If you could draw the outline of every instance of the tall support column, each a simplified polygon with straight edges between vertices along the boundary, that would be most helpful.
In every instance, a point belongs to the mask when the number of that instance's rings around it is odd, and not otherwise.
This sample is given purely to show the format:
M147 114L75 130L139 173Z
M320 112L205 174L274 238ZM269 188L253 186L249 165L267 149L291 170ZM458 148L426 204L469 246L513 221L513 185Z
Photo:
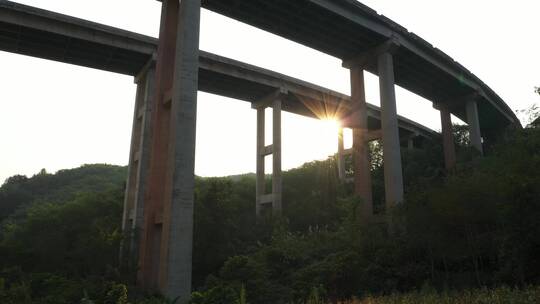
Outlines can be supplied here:
M144 194L147 182L146 178L150 160L151 126L152 100L154 96L155 62L153 58L148 64L142 76L136 79L137 89L133 121L131 143L125 195L122 228L128 239L123 242L121 254L122 259L136 260L138 241L143 225L144 215Z
M350 69L351 91L351 102L357 110L357 116L355 119L358 127L353 129L353 153L354 175L354 185L355 193L363 199L362 215L368 217L373 215L372 189L368 139L368 128L367 105L365 95L365 87L363 70L360 66L355 66Z
M145 228L141 242L140 259L139 284L147 290L156 290L170 298L178 298L179 303L188 302L191 292L193 213L194 191L194 171L197 93L198 83L200 0L183 1L168 0L163 2L162 17L156 71L156 94L153 120L154 124L149 175L150 179L145 208Z
M444 152L445 166L447 170L451 170L455 167L456 163L456 155L454 141L452 125L450 112L446 106L441 106L440 109L441 124L443 140L443 148Z
M199 63L200 0L180 1L176 48L174 80L172 90L171 113L171 131L169 151L171 159L171 167L168 176L169 182L172 182L169 196L164 207L163 238L168 241L162 242L161 255L161 268L160 283L166 295L173 299L179 297L179 303L187 302L191 296L192 254L193 222L194 190L194 178L197 102Z
M475 148L483 155L482 139L481 138L480 126L477 106L477 102L474 100L468 100L466 103L466 114L468 122L471 146Z
M346 178L345 174L344 143L343 133L343 129L341 126L338 130L338 142L337 161L338 177L340 181L344 182Z
M282 178L281 155L281 114L282 102L281 98L276 98L273 103L273 150L272 148L273 156L273 162L272 185L273 200L272 204L273 208L273 213L277 214L281 214L282 210Z
M378 56L378 67L380 88L383 148L385 188L385 194L387 211L391 209L396 204L403 203L404 195L402 169L400 149L396 103L394 83L394 77L393 58L392 54L388 52L384 52Z
M124 198L124 203L122 223L122 231L128 238L121 243L120 258L123 264L126 262L125 258L130 258L131 254L129 249L134 237L133 227L136 226L135 222L135 195L137 191L137 173L139 165L138 156L138 152L141 140L142 126L141 120L138 118L140 109L143 105L144 86L137 82L136 95L134 109L129 157L128 165L127 177Z
M265 108L261 107L256 109L257 113L257 134L256 169L256 214L258 217L261 213L262 202L261 200L265 192L265 153L264 155L265 147Z
M257 102L252 104L252 108L257 109L257 153L256 188L256 216L262 215L263 206L271 204L273 214L280 214L282 211L282 181L281 158L281 119L282 97L286 92L279 89ZM272 107L273 135L273 141L271 145L265 146L265 107ZM265 167L264 160L267 155L272 155L273 159L272 186L272 193L268 194L265 193Z

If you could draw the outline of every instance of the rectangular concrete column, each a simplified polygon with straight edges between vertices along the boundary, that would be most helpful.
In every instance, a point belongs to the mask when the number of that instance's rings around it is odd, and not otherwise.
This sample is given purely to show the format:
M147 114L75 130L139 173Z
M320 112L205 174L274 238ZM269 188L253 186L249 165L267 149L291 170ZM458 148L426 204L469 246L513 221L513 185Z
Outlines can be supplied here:
M122 244L123 249L121 253L121 258L123 258L129 253L124 251L130 247L131 240L132 228L134 225L135 201L135 196L137 185L137 170L139 163L136 156L139 148L142 130L142 123L138 118L138 114L143 104L144 86L139 83L138 82L136 90L136 95L133 118L130 149L126 185L124 199L124 203L122 225L122 231L126 234L130 235L130 239Z
M169 298L176 299L178 303L187 303L191 294L194 181L194 170L199 48L200 0L181 1L175 0L163 1L162 18L156 68L156 84L154 108L150 171L148 175L150 179L146 196L144 228L140 252L140 270L138 276L139 285L147 291L157 291Z
M171 166L171 161L169 155L169 142L171 112L170 103L166 102L165 97L172 87L174 76L174 69L177 27L178 23L178 0L162 1L162 9L159 40L157 52L152 119L152 132L150 152L150 167L147 175L148 181L144 197L145 201L144 208L144 222L139 249L139 261L137 277L137 283L138 287L149 293L159 292L164 293L164 288L159 284L163 220L163 210L166 198L170 195L170 190L166 189L166 185L169 180L168 171Z
M169 153L171 167L168 176L168 182L172 182L171 187L167 192L163 215L163 240L161 250L160 283L164 294L171 299L178 299L178 303L187 303L191 296L192 256L194 189L194 174L196 131L197 101L199 62L199 37L201 0L184 1L180 0L178 16L174 78L172 89Z
M368 136L368 126L367 105L365 95L364 73L362 67L352 67L350 70L351 92L351 102L353 107L358 110L355 118L358 128L353 128L353 155L354 177L354 185L355 193L363 200L362 211L362 215L368 217L373 215L372 186L371 181L371 170L369 154Z
M135 196L135 219L134 223L137 236L141 235L144 222L144 216L145 194L148 182L148 174L150 163L150 154L152 130L153 125L152 120L153 102L155 91L155 63L152 63L147 72L144 80L145 84L145 105L142 109L142 131L138 157L139 161L138 171L137 173L138 187ZM137 250L138 244L138 240L132 244L136 245L131 250Z
M151 114L153 105L155 72L154 61L149 62L148 69L144 72L144 76L137 80L137 91L133 122L131 143L124 206L122 229L128 235L128 239L123 242L122 247L121 258L129 258L125 262L131 264L131 261L137 259L138 238L140 236L144 218L144 196L147 180L147 172L149 167L150 157L151 133Z
M346 177L345 174L345 168L344 149L343 128L340 127L338 130L338 144L337 161L338 177L340 181L344 182Z
M400 149L396 103L394 81L394 75L393 58L392 54L386 52L378 55L378 65L381 105L381 115L384 165L385 194L387 210L391 209L394 205L403 202L404 195L402 169Z
M258 101L252 104L252 108L257 109L257 153L256 158L257 165L256 172L256 216L262 215L264 206L271 204L272 214L280 214L282 211L282 181L281 158L281 119L282 99L283 91L279 89L274 92L262 98ZM272 107L273 134L272 145L265 146L265 107ZM273 159L272 186L272 192L266 195L265 178L265 157L271 155Z
M441 125L443 140L443 148L444 152L445 166L447 170L451 170L455 167L456 163L456 156L451 118L451 114L447 107L441 105L440 109Z
M261 207L262 202L261 199L265 192L265 157L264 153L265 147L265 107L257 108L257 131L256 166L256 214L258 217L261 213Z
M466 102L466 112L467 120L469 128L470 140L471 146L477 149L482 155L483 153L482 141L480 129L480 125L478 113L477 102L474 100L470 100Z
M275 99L273 103L273 150L272 148L273 156L273 162L272 185L273 200L272 205L274 214L281 214L282 210L282 178L281 155L281 117L282 101L281 97Z

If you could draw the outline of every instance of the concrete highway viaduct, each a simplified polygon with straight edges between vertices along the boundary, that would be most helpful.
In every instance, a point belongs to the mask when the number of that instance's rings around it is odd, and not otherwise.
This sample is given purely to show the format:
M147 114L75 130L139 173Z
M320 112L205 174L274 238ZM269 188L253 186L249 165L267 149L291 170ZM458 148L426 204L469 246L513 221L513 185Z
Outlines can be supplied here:
M262 206L269 206L278 214L281 209L281 112L286 111L316 118L336 117L353 133L354 184L356 193L365 201L363 213L368 216L373 213L367 143L371 140L382 139L383 148L386 204L387 211L404 200L400 148L439 136L432 130L397 115L394 85L398 85L433 102L434 107L440 110L446 168L452 169L456 162L452 136L451 113L468 123L471 145L483 153L483 143L492 140L506 128L520 125L514 113L496 93L464 67L419 37L385 17L354 0L180 0L163 1L160 35L158 39L63 15L7 1L0 0L0 50L94 68L134 76L137 86L123 224L123 230L141 236L124 244L139 258L138 284L148 290L156 290L172 298L179 297L181 303L189 298L191 286L194 172L197 90L248 101L257 112L257 166L256 213L260 213ZM200 7L208 9L342 59L344 67L351 70L351 97L346 95L271 71L199 50ZM379 75L381 108L368 104L365 99L363 70ZM267 147L264 143L264 108L273 108L273 143ZM273 155L272 193L264 193L264 158ZM340 139L338 149L340 178L344 178L343 156L346 152Z

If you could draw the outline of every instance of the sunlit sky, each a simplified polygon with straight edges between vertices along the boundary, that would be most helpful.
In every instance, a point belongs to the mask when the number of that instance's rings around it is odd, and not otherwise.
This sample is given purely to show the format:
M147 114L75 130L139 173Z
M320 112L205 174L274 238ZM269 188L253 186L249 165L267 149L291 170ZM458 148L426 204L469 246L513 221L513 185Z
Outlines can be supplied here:
M0 52L0 183L6 178L15 174L33 175L43 168L50 172L91 163L127 164L131 131L135 87L132 77L8 53ZM460 62L478 76L499 94L513 110L520 110L540 101L533 88L540 85L540 17L540 0L501 1L485 0L407 0L364 0L365 4L419 35ZM350 93L349 74L338 59L208 11L202 10L200 49L293 76L346 94ZM203 176L220 176L255 171L256 115L248 103L199 92L197 125L196 174ZM159 29L160 2L152 0L19 0L18 2L156 37ZM307 161L325 158L336 151L337 137L335 124L284 113L282 126L283 168L287 169L298 166ZM440 129L439 117L430 102L397 87L398 113L436 130ZM366 74L366 91L368 102L379 105L377 76ZM350 132L346 132L346 145L350 146Z

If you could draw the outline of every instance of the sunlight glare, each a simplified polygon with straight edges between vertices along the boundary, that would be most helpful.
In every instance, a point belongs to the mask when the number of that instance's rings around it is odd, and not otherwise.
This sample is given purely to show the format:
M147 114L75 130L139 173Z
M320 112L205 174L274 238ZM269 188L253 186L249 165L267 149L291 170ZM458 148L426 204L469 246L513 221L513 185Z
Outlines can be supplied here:
M321 126L321 132L320 136L321 144L324 145L325 149L334 154L337 150L337 143L339 130L341 126L338 120L333 118L325 118L320 120Z
M330 133L331 132L337 136L340 126L340 124L338 120L333 118L326 118L321 120L321 121L324 125L326 130L327 129Z

